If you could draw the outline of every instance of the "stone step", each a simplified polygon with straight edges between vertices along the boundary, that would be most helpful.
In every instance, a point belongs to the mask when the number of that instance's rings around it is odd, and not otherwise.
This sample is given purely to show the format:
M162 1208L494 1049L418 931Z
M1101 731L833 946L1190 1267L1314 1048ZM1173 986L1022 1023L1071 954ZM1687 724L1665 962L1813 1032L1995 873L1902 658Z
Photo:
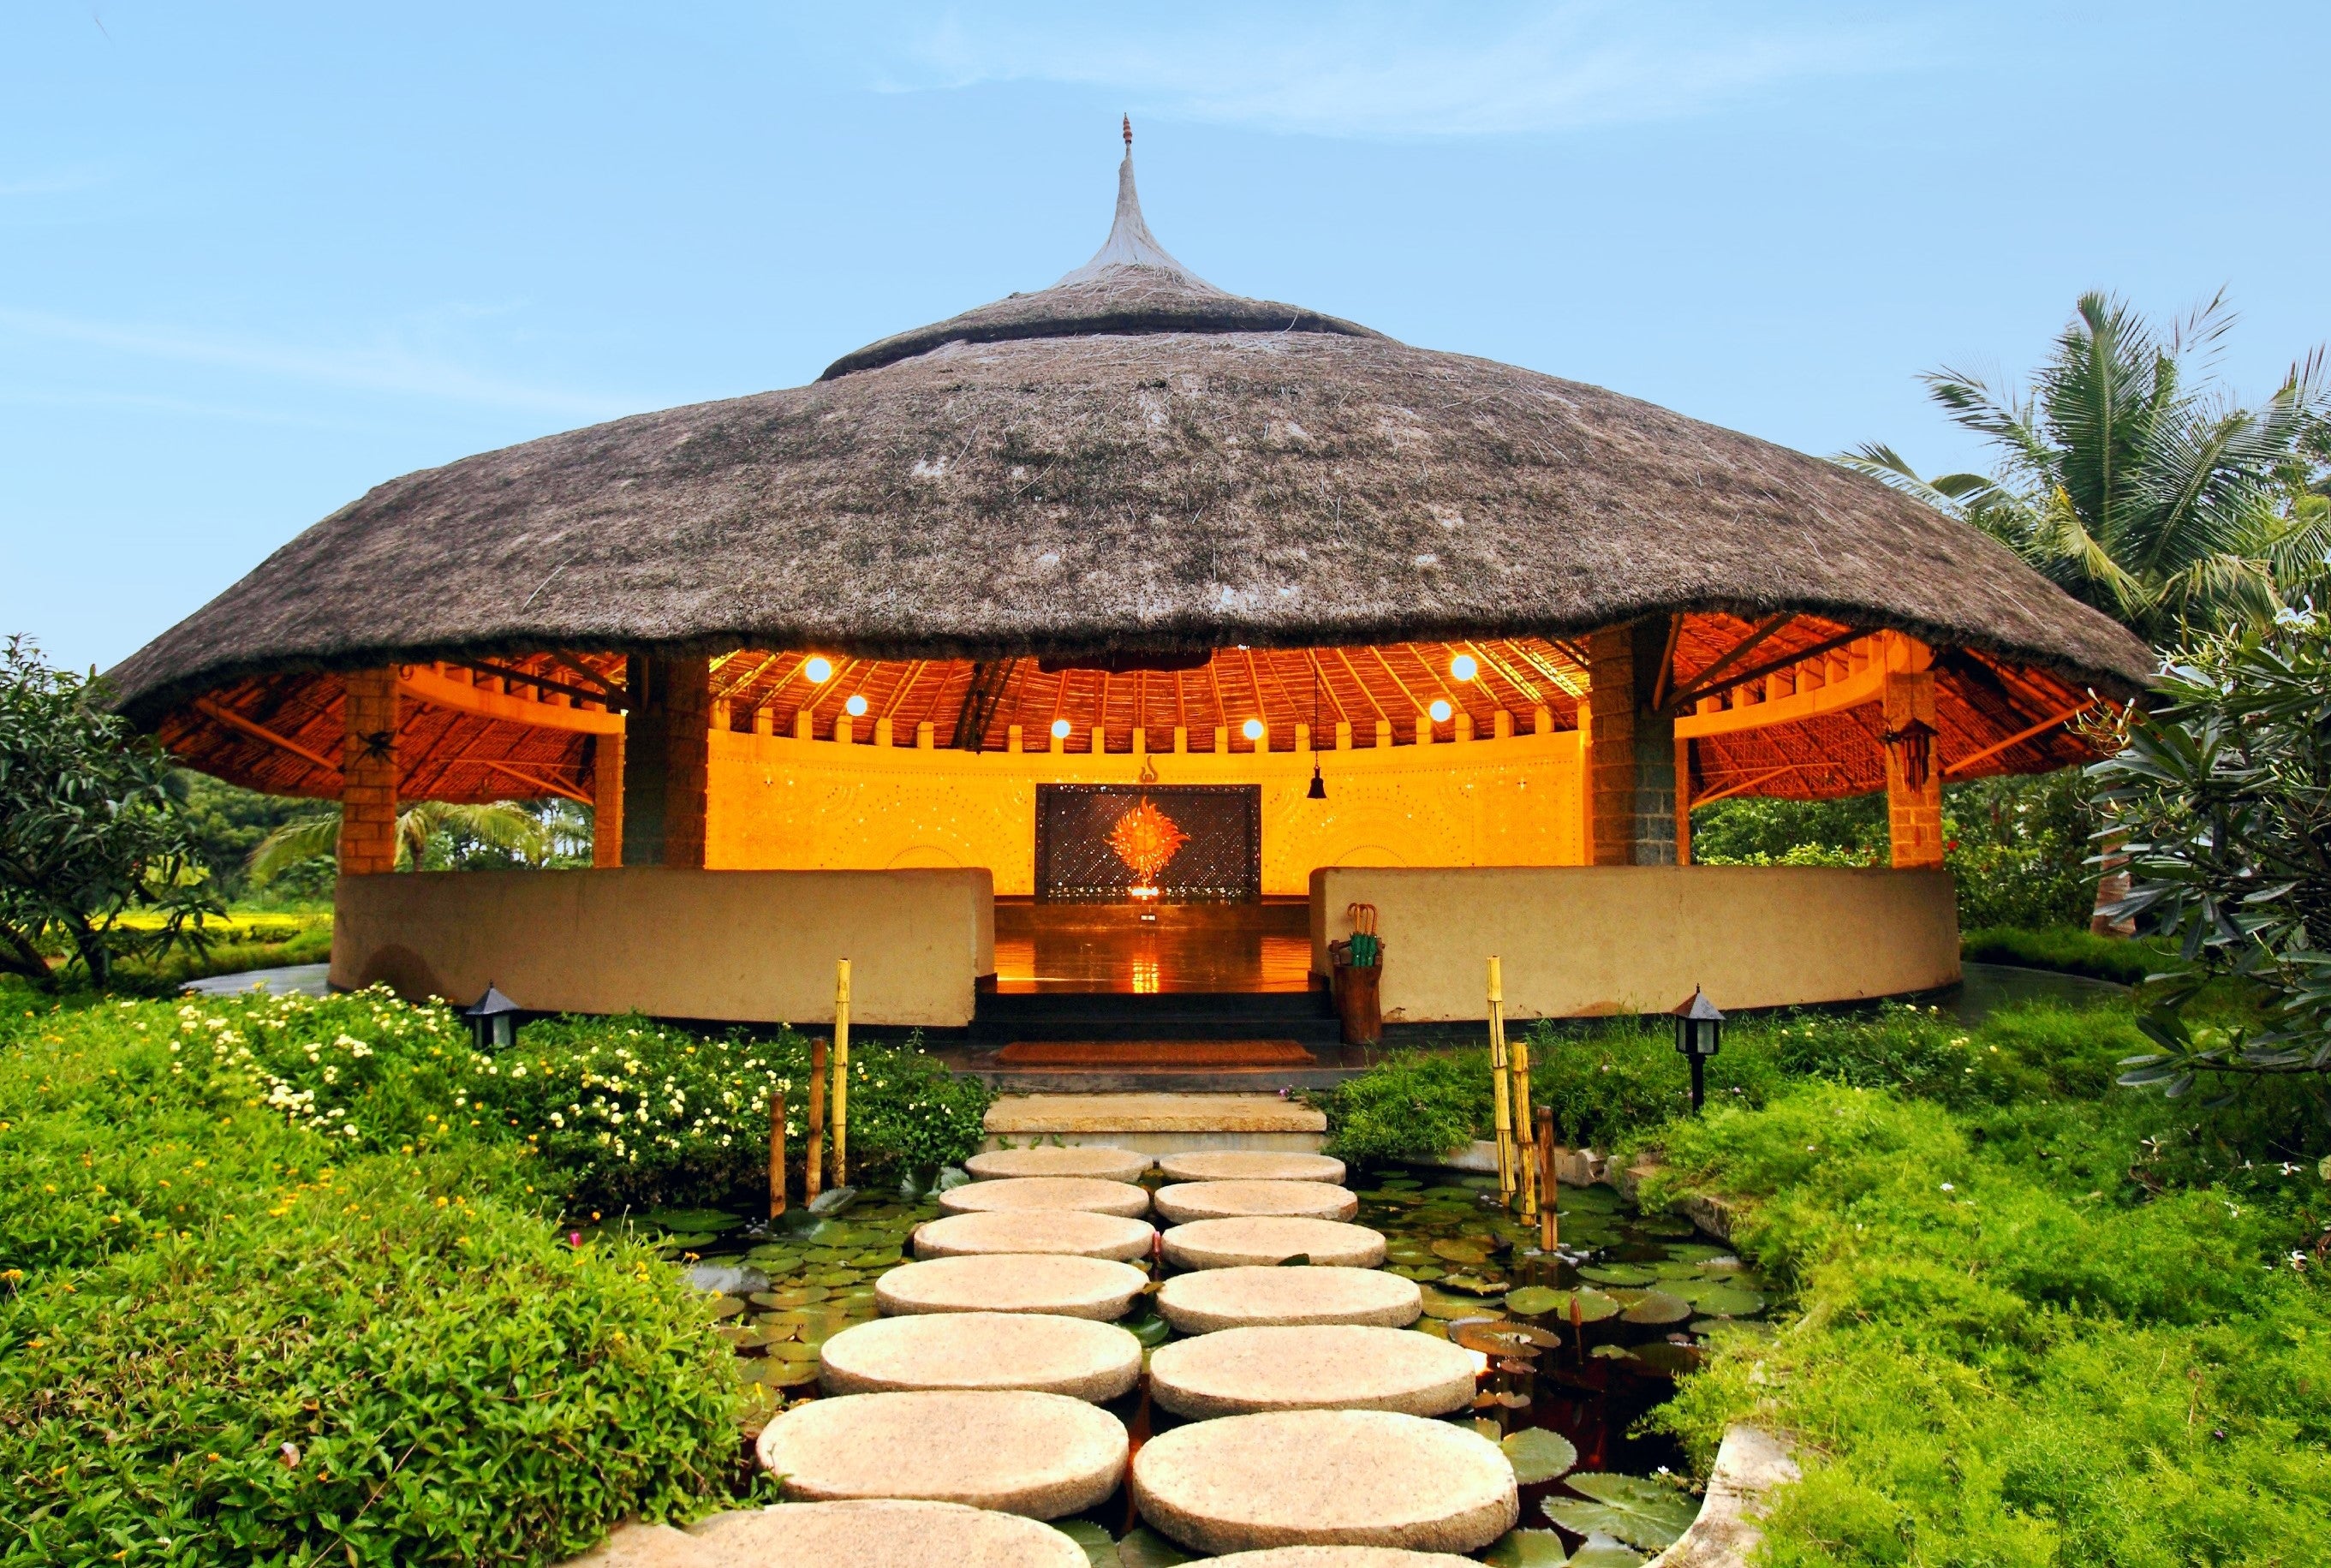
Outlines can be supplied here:
M1237 1149L1316 1153L1325 1142L1327 1125L1324 1112L1271 1093L1051 1093L1003 1096L993 1103L984 1122L989 1147L1023 1145L1034 1141L1108 1145L1154 1155L1204 1149Z

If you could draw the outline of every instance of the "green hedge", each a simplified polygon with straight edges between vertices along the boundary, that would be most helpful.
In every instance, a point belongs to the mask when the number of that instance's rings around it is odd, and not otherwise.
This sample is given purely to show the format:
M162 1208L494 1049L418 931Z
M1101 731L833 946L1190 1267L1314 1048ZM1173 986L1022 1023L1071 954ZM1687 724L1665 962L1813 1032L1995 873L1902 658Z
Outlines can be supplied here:
M1985 927L1962 932L1962 956L1970 961L2044 969L2131 985L2141 984L2148 974L2168 967L2173 955L2156 941L2098 936L2086 928L2068 927Z

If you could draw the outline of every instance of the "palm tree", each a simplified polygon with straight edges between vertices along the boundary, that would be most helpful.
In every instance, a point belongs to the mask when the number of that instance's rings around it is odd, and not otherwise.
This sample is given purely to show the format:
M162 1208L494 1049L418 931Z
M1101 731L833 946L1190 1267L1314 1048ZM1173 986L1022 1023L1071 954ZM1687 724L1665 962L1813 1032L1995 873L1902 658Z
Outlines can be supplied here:
M2119 299L2088 292L2028 389L2015 394L1946 366L1923 377L1932 397L1957 424L1987 437L2001 455L1997 472L1922 479L1889 446L1868 444L1837 460L1993 534L2067 591L2161 644L2193 631L2270 618L2283 606L2285 591L2319 576L2331 533L2331 512L2302 501L2310 453L2323 449L2326 391L2320 351L2296 366L2264 407L2242 409L2190 375L2197 359L2206 362L2235 319L2222 295L2163 335Z
M550 852L542 821L521 803L505 801L479 805L419 801L400 813L397 822L397 869L411 870L427 864L432 842L440 833L455 834L509 853L530 865L543 860ZM246 864L253 884L264 884L300 862L335 852L341 822L340 807L334 803L276 827L252 849Z

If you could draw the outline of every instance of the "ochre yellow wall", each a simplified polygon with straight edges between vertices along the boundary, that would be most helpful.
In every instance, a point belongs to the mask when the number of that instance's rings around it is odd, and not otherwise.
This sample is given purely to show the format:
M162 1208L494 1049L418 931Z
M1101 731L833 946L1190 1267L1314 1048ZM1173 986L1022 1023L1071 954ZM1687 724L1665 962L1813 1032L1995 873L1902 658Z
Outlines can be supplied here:
M962 752L715 731L711 736L706 864L712 869L880 870L923 867L987 867L999 896L1032 893L1036 784L1047 783L1136 784L1146 760L1156 767L1158 784L1261 784L1264 892L1305 895L1313 869L1332 866L1563 866L1581 863L1577 733L1570 731L1431 745L1322 750L1318 755L1328 799L1306 799L1313 759L1309 751L1208 753Z

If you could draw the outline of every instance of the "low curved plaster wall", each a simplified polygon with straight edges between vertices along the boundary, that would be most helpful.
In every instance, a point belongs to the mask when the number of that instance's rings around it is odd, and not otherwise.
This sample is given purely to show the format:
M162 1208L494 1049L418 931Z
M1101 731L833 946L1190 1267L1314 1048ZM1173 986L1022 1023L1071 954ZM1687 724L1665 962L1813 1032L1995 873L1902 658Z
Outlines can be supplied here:
M852 1019L864 1023L947 1028L969 1023L977 976L994 973L993 882L985 870L765 872L626 868L585 870L460 872L342 877L337 888L331 983L346 988L385 983L411 1001L436 995L468 1003L492 983L527 1010L811 1024L832 1020L837 958L852 960Z
M1327 943L1351 933L1350 905L1374 904L1385 948L1380 1002L1387 1022L1438 1022L1486 1018L1486 958L1501 957L1507 1016L1517 1019L1658 1012L1672 1010L1699 986L1724 1011L1867 999L1933 989L1960 978L1955 888L1947 871L1774 867L1543 867L1460 869L1326 868L1311 874L1313 969L1327 972Z

